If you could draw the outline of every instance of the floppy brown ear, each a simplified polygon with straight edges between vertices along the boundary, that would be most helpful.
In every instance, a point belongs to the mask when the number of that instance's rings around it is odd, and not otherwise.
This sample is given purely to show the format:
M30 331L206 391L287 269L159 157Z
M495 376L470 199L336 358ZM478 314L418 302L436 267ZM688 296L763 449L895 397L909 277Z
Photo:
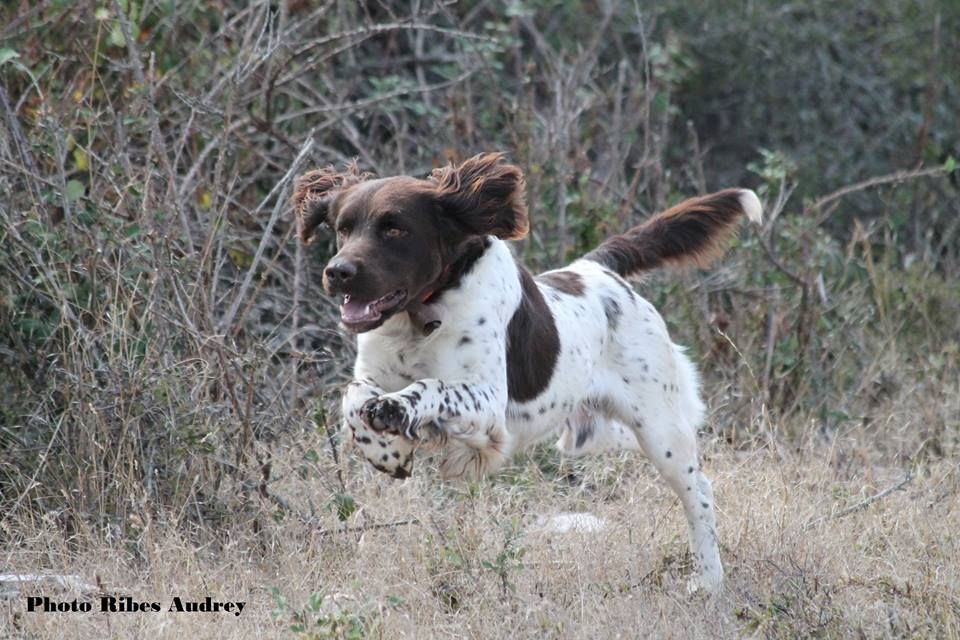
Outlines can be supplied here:
M434 170L431 177L435 183L439 200L444 209L471 233L479 235L494 235L502 239L520 239L528 233L529 223L525 197L525 181L522 171L514 165L503 163L503 153L483 153L468 159L456 167L452 165Z
M343 171L338 171L332 166L307 172L295 179L292 205L299 224L299 235L302 242L309 243L318 226L327 222L331 203L339 190L371 178L372 174L361 172L354 161L348 164Z

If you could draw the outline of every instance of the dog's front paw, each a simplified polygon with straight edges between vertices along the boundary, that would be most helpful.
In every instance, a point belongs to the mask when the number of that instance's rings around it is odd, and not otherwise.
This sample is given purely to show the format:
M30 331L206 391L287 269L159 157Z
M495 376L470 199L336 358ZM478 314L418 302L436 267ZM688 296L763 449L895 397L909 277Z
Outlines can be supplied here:
M399 435L406 435L412 432L411 412L404 401L388 395L384 395L377 398L373 398L364 403L360 413L362 421L371 429L378 432L384 432Z

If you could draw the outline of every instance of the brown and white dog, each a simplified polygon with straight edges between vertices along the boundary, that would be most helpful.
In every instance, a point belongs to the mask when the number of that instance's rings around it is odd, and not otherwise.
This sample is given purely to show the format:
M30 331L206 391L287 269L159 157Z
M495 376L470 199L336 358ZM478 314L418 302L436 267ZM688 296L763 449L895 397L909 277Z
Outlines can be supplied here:
M342 295L341 323L359 336L354 375L343 396L343 418L364 456L379 470L400 479L409 476L416 448L425 442L442 449L441 474L447 478L474 477L499 469L516 451L553 436L562 450L573 455L612 447L641 448L680 498L689 524L691 549L698 569L690 587L714 590L722 580L711 484L701 469L695 435L704 415L695 368L679 346L672 344L661 316L625 280L662 265L707 264L721 253L742 214L759 223L761 203L751 190L730 189L685 201L604 243L569 266L534 277L516 261L505 241L523 237L528 230L523 173L496 154L481 154L458 165L435 170L428 180L402 176L376 179L353 166L315 170L297 178L294 197L302 241L309 241L322 222L335 229L339 251L324 269L323 284L329 295Z

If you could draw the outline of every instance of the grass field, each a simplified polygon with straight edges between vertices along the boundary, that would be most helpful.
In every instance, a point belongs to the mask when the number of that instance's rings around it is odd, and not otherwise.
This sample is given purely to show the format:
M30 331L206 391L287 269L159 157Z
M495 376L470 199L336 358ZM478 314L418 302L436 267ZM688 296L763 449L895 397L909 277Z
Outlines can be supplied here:
M868 430L857 428L826 442L789 450L775 444L743 452L709 439L705 443L706 466L714 479L727 579L723 592L713 598L686 595L686 534L679 504L639 454L612 454L561 464L553 451L537 451L494 479L471 485L441 485L423 465L413 479L400 483L386 480L353 460L342 464L346 493L329 490L335 470L331 461L310 462L295 447L277 468L283 479L272 487L289 510L268 499L218 533L218 542L197 546L176 522L138 521L139 537L113 541L81 532L65 541L53 517L21 524L22 544L3 555L3 566L12 571L75 574L111 592L168 606L173 597L247 601L242 615L190 613L26 613L23 597L1 603L3 635L28 638L151 637L435 637L470 638L537 637L623 638L640 637L960 637L960 475L954 462L941 461L901 468L884 466ZM587 512L601 521L575 519L567 531L555 515Z

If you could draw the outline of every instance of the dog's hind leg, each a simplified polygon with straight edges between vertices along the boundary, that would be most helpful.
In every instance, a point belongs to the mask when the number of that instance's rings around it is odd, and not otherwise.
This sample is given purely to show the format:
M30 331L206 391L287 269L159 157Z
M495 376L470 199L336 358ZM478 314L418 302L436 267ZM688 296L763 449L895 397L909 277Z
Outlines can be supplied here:
M698 395L696 373L691 363L679 349L667 341L658 350L657 367L651 367L647 375L640 376L624 391L629 403L619 403L619 418L631 426L642 449L681 501L689 527L689 542L697 573L690 583L691 590L715 591L720 587L723 575L718 543L712 486L701 467L697 451L696 428L703 417L703 406Z
M622 449L635 450L640 448L633 430L627 427L621 422L598 413L581 410L568 420L564 426L556 445L563 455L573 457Z
M691 591L701 590L714 591L719 588L723 577L716 526L713 493L710 481L703 472L698 457L695 432L680 412L668 410L652 410L636 416L632 426L642 449L681 501L688 524L690 549L693 555L696 574L689 584Z

